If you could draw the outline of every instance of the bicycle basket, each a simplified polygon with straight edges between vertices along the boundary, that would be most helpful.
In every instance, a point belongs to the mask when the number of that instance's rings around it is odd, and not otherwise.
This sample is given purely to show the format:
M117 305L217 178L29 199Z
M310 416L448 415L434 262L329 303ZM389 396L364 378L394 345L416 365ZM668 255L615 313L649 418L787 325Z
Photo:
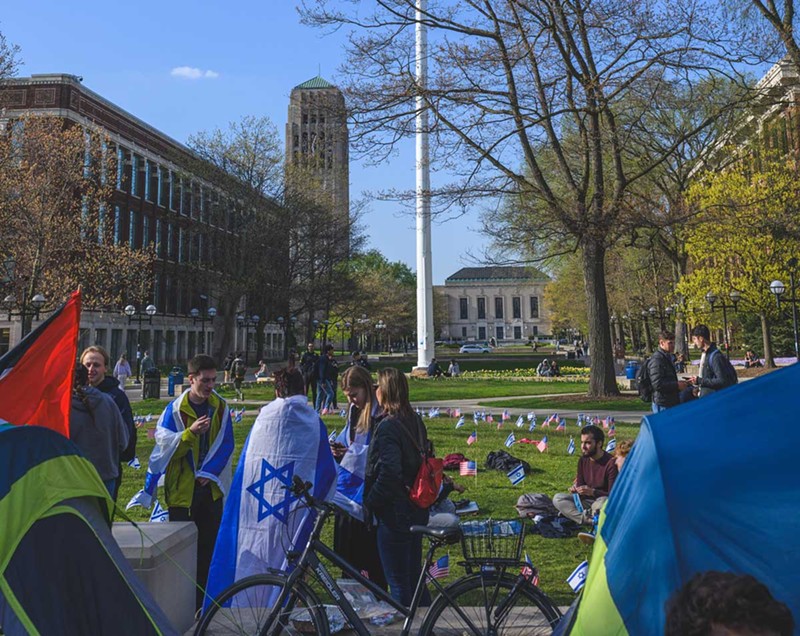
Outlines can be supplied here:
M525 532L525 525L523 521L518 519L508 520L493 520L468 521L461 524L462 534L462 549L467 564L479 564L486 563L500 565L512 565L520 562L523 547Z

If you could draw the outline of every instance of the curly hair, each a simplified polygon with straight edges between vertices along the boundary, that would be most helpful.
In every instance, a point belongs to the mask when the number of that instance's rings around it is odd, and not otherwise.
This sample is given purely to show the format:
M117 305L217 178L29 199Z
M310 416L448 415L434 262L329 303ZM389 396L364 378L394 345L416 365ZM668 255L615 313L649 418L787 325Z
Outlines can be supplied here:
M297 395L301 395L305 394L305 387L303 377L300 371L296 368L288 366L273 373L276 396L279 398L285 398Z
M697 574L672 596L666 606L665 636L708 636L715 625L737 630L747 630L748 634L789 636L793 634L794 622L790 609L784 604L774 599L767 587L751 575L726 572L710 571Z

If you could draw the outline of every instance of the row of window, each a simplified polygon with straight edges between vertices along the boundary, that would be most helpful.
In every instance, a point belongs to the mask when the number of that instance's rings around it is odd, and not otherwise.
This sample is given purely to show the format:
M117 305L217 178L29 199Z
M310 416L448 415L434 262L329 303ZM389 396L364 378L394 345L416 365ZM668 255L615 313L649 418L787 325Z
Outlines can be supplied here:
M494 319L502 319L505 317L504 307L505 297L495 297L494 302L495 308ZM536 296L529 296L529 318L539 318L539 298ZM521 301L521 297L516 296L511 298L512 304L512 319L522 319ZM486 297L477 297L477 319L486 319ZM469 298L460 298L460 320L469 320Z
M482 341L487 339L487 329L484 325L477 328L477 340ZM503 326L495 326L495 337L498 341L505 339L505 330ZM520 340L523 338L522 326L513 326L513 339ZM461 327L461 336L464 341L468 339L467 327ZM538 336L538 327L533 325L531 335L534 336Z

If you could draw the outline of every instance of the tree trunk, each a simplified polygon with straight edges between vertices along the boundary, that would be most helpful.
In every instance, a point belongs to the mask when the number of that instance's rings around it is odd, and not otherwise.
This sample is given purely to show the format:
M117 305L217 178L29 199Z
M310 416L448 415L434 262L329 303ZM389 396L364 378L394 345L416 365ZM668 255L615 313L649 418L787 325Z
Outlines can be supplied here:
M683 354L685 360L688 361L689 357L688 344L686 339L687 325L683 320L676 319L675 326L675 352Z
M616 380L609 326L609 315L605 276L605 248L601 240L587 238L582 245L582 260L587 301L587 311L591 357L591 367L588 396L593 397L614 396L619 395Z
M763 344L764 356L764 363L766 368L775 368L775 365L771 342L771 332L768 319L765 313L761 311L760 315Z
M649 353L653 351L652 344L652 340L650 326L649 322L646 318L643 320L644 332L644 345L645 353Z
M234 344L236 325L236 312L241 296L239 292L225 294L220 297L216 316L212 322L212 327L214 334L214 341L211 350L211 356L220 364L227 354L231 352ZM241 342L240 349L244 350L245 343Z

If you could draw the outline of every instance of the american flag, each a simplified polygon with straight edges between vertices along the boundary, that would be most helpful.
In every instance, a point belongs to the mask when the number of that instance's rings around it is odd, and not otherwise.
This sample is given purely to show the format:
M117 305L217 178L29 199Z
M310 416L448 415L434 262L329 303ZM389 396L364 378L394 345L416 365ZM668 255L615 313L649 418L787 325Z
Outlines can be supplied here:
M513 431L508 435L508 436L505 442L505 447L510 447L514 444L516 440Z
M538 570L534 567L526 551L525 556L525 565L521 569L520 574L528 580L533 586L538 586L539 582Z
M566 423L565 419L562 418L559 422L557 427L556 428L557 431L565 431L566 429Z
M612 423L608 431L608 436L611 437L615 437L616 433L615 423Z
M576 449L575 445L574 438L571 437L570 440L568 447L567 452L570 456L574 454Z
M510 419L510 414L508 410L504 410L502 413L502 420L504 421Z
M493 423L494 421L493 415L492 414L488 414L485 419L486 422L489 423Z
M457 418L462 416L461 410L459 408L455 408L452 413L452 417L457 417Z
M471 435L468 437L467 442L468 445L471 445L477 441L477 431L473 431Z
M547 450L548 446L548 439L546 434L541 441L537 444L537 449L541 452L543 452Z
M477 463L474 461L464 461L459 463L460 476L477 476Z
M444 555L431 565L428 570L428 577L434 579L446 578L449 574L449 555Z
M465 420L464 416L461 416L456 423L455 429L456 428L457 429L462 427L463 425L464 427Z

